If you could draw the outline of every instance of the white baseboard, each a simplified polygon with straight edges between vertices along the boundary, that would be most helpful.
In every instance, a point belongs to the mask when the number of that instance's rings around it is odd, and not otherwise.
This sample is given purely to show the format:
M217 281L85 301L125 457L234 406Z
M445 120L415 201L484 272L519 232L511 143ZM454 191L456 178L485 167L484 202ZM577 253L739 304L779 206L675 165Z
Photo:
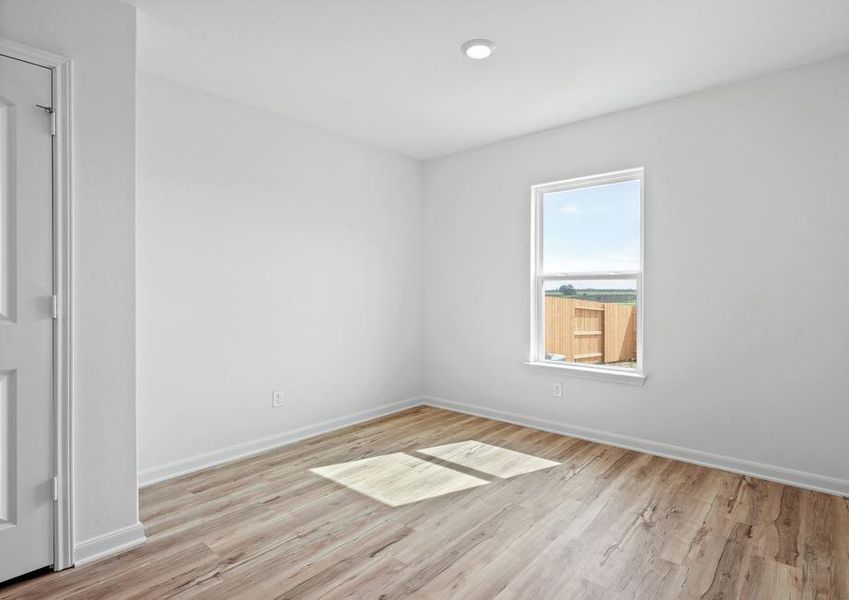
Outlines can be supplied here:
M422 404L421 397L413 397L371 409L258 439L158 466L140 470L139 475L139 486L143 487L207 468L247 457L309 438L407 409Z
M81 566L136 547L145 543L146 539L144 527L139 521L135 524L76 544L74 548L74 566Z
M647 440L548 420L461 402L426 396L422 400L427 405L523 426L640 452L727 471L830 494L849 497L849 481L711 453L674 445L659 443Z
M252 441L139 471L139 483L141 487L250 456L349 426L404 410L422 404L524 426L644 453L650 454L831 494L849 497L849 481L826 476L726 456L604 431L592 429L472 404L428 396L410 398L353 414ZM80 564L79 548L98 541L98 538L78 545L76 564Z

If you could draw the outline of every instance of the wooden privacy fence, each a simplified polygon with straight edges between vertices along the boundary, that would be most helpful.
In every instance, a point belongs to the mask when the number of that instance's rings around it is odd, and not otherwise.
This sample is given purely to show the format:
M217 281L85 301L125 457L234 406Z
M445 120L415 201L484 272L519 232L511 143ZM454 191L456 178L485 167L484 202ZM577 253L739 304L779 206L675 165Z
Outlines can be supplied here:
M611 363L636 360L637 332L637 307L632 305L590 301L554 296L545 296L545 353L563 355L567 361L590 363Z

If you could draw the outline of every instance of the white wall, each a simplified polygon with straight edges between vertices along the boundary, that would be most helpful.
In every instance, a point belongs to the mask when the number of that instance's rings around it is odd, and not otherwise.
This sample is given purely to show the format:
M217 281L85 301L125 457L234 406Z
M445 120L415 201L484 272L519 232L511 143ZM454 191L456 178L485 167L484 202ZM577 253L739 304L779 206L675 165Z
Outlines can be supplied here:
M135 121L135 10L128 5L108 0L0 0L0 36L72 58L74 274L74 352L73 385L75 536L82 557L110 542L100 537L121 530L137 525L135 377L134 199Z
M429 396L473 405L474 411L506 411L517 415L623 443L652 441L642 446L683 455L681 449L658 447L657 442L798 471L784 474L804 483L805 473L838 478L830 483L849 493L849 330L845 314L849 285L845 263L849 252L849 143L849 58L842 58L472 150L429 162L426 169L425 388ZM646 167L646 254L645 357L649 375L644 387L581 379L524 365L529 347L529 189L532 184L639 166ZM552 398L551 382L566 381L566 398ZM828 485L827 479L813 478L808 483ZM760 470L781 477L781 470Z
M138 110L139 457L142 481L149 481L293 438L293 430L376 410L421 393L422 295L421 275L422 175L420 163L311 128L269 113L140 72ZM284 408L271 409L271 390L284 390Z

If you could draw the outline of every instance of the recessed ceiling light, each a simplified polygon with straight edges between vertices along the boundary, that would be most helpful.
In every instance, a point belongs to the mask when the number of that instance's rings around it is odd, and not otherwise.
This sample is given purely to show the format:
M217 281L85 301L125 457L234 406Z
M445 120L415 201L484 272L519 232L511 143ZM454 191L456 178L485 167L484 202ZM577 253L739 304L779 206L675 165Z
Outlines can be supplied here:
M463 43L460 50L467 56L472 59L478 60L487 58L491 55L495 48L494 42L486 39L472 39Z

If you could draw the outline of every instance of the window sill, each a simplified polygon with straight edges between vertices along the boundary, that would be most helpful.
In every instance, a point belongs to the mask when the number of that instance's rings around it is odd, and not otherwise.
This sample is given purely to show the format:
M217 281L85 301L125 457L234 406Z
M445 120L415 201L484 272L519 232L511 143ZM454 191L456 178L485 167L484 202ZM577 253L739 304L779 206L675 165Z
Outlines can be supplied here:
M559 370L566 374L578 377L635 385L643 385L646 379L645 375L637 373L604 368L583 366L572 364L560 364L544 361L533 361L524 363L527 366Z

